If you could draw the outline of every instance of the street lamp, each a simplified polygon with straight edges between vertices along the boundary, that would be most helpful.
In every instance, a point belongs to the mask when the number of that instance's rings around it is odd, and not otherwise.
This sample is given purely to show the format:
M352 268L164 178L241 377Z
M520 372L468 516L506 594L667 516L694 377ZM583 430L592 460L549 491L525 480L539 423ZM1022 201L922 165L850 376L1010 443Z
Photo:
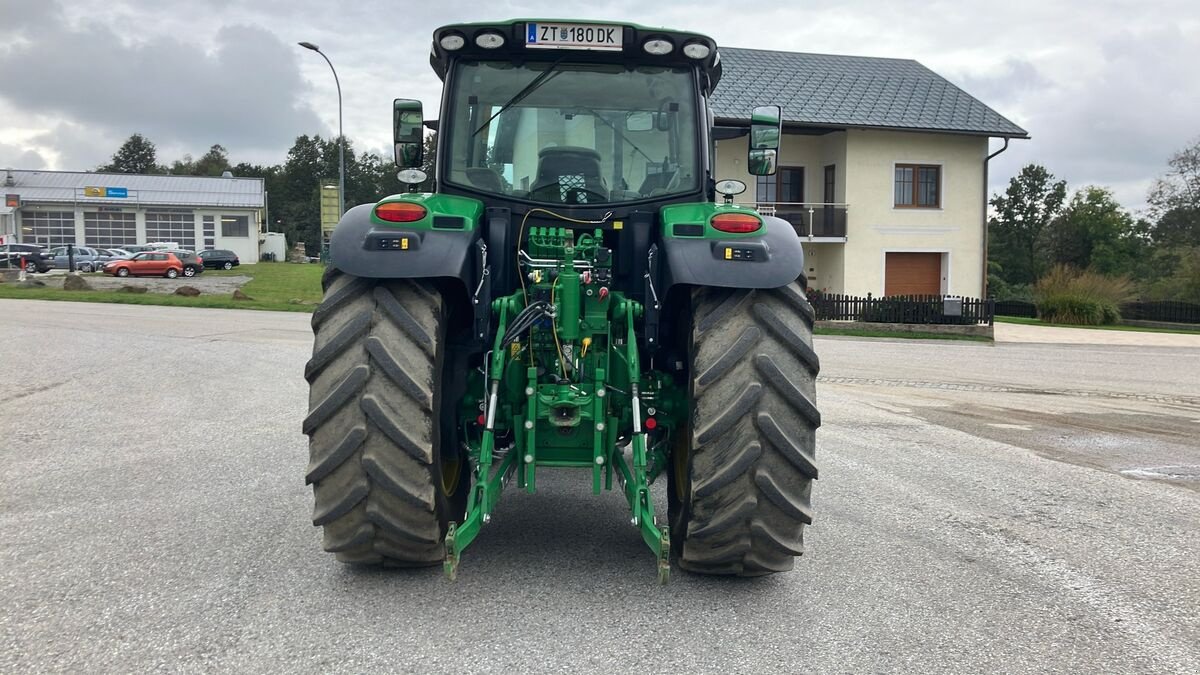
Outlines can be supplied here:
M299 42L298 45L315 52L322 56L329 65L334 76L338 94L339 134L339 216L345 213L344 203L345 179L344 153L345 143L342 128L342 99L339 79L332 63L326 55L315 44L308 42Z

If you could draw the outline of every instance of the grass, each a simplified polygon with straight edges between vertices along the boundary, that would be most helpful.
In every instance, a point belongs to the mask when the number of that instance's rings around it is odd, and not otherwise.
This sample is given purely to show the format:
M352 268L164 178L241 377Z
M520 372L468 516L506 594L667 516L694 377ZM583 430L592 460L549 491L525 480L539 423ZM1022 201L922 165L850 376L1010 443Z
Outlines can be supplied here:
M815 329L814 334L820 336L838 336L880 338L925 339L990 342L994 341L990 338L983 336L922 332L915 332L859 329L843 329L819 327Z
M1162 328L1144 327L1120 324L1098 325L1087 325L1067 324L1046 322L1039 319L1023 317L1014 317L996 316L994 320L998 323L1005 323L1082 329L1164 333L1185 334L1195 334L1200 333L1200 325L1194 330L1170 328Z
M231 295L203 295L191 297L151 293L138 294L122 293L114 290L66 291L61 288L62 277L33 276L46 282L48 286L35 288L18 288L10 284L0 284L0 298L110 303L124 304L265 310L278 311L312 312L321 298L320 279L325 266L314 264L258 263L237 267L230 271L212 270L204 272L204 276L249 276L253 278L240 289L254 300L234 300ZM180 285L186 285L186 280L180 279Z

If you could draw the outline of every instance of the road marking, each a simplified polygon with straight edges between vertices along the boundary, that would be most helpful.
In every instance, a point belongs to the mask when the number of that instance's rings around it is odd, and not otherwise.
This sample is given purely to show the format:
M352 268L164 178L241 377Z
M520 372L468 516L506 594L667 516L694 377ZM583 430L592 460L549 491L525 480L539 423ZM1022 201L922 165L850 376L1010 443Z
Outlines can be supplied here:
M1032 430L1031 426L1027 425L1000 423L988 423L989 426L1001 429L1008 429L1028 431Z

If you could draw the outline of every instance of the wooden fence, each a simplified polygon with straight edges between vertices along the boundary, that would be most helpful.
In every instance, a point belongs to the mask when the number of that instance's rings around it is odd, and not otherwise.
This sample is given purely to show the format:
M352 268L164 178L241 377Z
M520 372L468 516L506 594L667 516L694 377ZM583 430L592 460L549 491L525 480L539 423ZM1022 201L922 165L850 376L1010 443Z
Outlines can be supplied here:
M809 295L818 320L834 320L918 324L992 325L995 313L993 300L952 296L895 296L875 298L869 294L865 297L814 293Z

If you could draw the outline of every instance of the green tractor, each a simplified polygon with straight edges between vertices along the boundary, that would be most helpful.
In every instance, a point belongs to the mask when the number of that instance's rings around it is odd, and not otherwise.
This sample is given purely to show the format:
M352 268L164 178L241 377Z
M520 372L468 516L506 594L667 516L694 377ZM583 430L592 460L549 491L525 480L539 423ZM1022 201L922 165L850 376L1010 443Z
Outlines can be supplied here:
M714 136L745 134L745 129L716 127L708 99L721 77L716 44L703 35L624 24L520 20L498 23L449 25L435 31L430 63L444 83L433 192L421 192L424 121L419 101L394 102L395 159L412 191L348 210L333 233L322 303L312 317L315 346L305 374L310 386L310 410L302 428L311 440L307 479L315 491L314 524L323 527L323 547L348 564L443 567L453 580L463 551L484 532L504 489L534 492L544 469L575 469L596 494L617 487L628 502L633 526L656 557L659 581L666 582L673 559L684 570L707 574L753 576L788 570L802 550L802 527L811 522L810 487L816 476L814 433L820 422L814 391L819 362L812 346L813 311L805 296L802 247L791 224L732 202L745 183L713 176ZM756 175L774 174L781 133L780 108L766 105L752 111L747 166ZM665 480L668 519L658 520L649 487Z

